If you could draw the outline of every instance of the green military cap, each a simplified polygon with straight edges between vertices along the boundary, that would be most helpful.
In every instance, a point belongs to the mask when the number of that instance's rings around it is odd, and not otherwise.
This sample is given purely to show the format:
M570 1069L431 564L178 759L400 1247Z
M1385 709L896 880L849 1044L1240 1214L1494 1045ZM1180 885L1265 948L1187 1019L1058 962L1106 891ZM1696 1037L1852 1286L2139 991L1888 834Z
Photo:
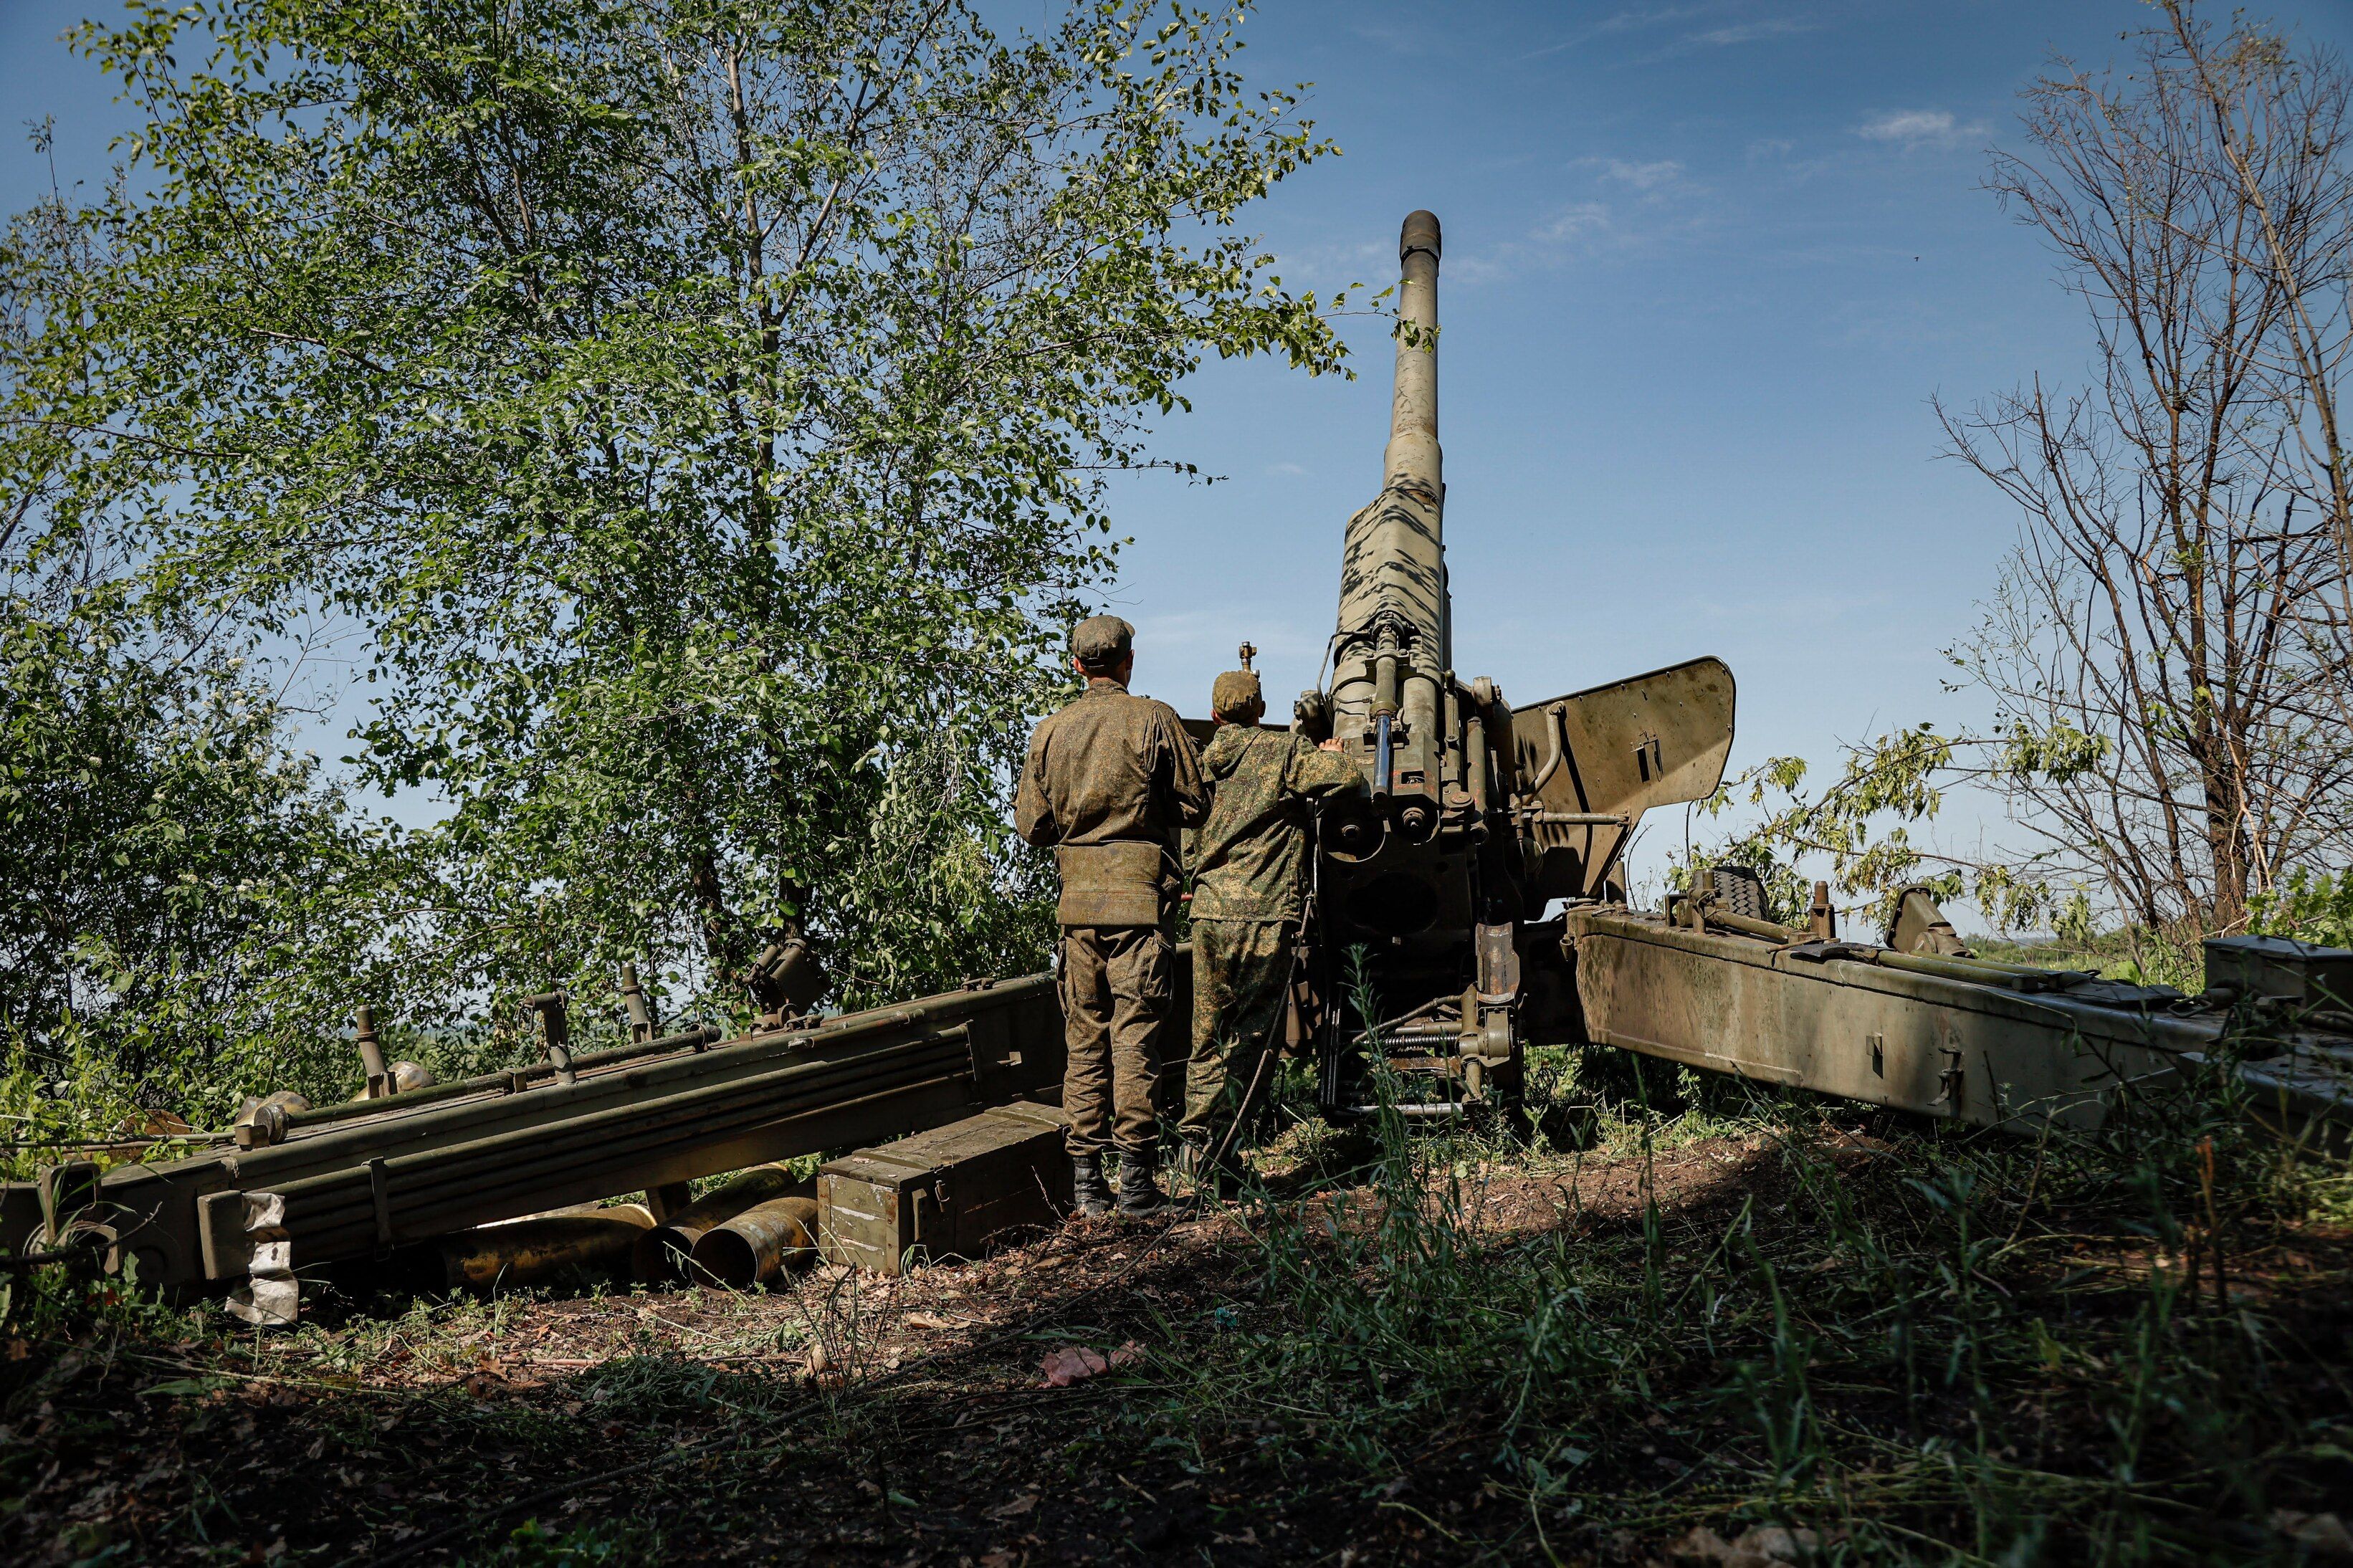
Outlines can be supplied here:
M1074 658L1092 668L1114 665L1132 650L1134 627L1121 617L1105 615L1093 616L1079 623L1071 634L1070 646Z
M1255 672L1246 669L1228 671L1219 675L1213 685L1212 710L1215 715L1230 717L1240 714L1254 705L1262 705L1262 694L1259 678Z

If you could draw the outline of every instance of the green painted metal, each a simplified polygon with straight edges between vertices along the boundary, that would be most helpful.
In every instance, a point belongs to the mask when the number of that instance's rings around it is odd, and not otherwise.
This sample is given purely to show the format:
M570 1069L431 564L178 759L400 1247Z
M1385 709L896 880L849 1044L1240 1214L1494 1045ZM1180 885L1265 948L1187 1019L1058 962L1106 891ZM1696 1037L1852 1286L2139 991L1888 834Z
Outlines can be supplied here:
M1571 907L1564 916L1563 951L1573 967L1584 1037L1684 1065L1973 1123L2029 1131L2045 1122L2095 1127L2126 1094L2158 1092L2217 1048L2232 1019L2224 1002L2050 971L2053 990L2022 992L2013 967L1923 958L1842 942L1780 941L1743 931L1696 931L1658 914L1599 904ZM2353 1109L2353 1040L2284 1020L2274 1040L2238 1071L2283 1118L2346 1117Z
M177 1298L235 1287L233 1301L267 1319L295 1300L298 1271L500 1220L923 1129L1060 1087L1062 1028L1051 975L1040 974L714 1044L703 1030L572 1058L573 1082L558 1082L543 1068L498 1074L284 1118L280 1142L209 1152L166 1164L126 1166L87 1179L62 1166L37 1187L0 1195L0 1247L19 1251L37 1237L103 1230L113 1268L135 1261L139 1278Z

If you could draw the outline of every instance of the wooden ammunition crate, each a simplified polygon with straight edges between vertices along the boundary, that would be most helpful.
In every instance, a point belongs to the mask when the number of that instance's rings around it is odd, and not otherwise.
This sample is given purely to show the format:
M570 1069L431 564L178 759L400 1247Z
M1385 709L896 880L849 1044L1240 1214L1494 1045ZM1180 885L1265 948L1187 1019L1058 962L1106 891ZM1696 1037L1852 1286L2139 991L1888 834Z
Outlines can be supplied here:
M1071 1173L1062 1137L1068 1120L1054 1108L1018 1101L890 1144L864 1149L822 1165L818 1177L818 1242L824 1258L895 1276L928 1260L978 1257L996 1237L1018 1227L1058 1225L1071 1205Z

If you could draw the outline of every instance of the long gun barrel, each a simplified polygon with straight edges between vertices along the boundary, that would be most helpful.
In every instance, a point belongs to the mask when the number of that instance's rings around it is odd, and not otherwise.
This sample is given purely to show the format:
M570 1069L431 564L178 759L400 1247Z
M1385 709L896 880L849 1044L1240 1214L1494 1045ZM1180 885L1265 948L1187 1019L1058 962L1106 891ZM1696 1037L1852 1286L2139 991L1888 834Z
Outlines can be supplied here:
M1426 837L1438 826L1441 783L1443 689L1451 658L1451 615L1442 534L1444 484L1438 431L1436 288L1440 255L1440 227L1433 214L1419 210L1407 217L1400 234L1400 278L1391 434L1385 453L1383 490L1347 524L1334 653L1332 703L1336 733L1368 763L1375 804L1412 840Z

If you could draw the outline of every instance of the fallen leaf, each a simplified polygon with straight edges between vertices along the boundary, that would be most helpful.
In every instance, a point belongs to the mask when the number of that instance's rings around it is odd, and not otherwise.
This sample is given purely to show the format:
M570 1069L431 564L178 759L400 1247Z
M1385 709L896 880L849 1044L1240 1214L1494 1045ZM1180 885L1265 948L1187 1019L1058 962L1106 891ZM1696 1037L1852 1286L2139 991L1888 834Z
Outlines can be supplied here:
M1048 1387L1066 1387L1077 1382L1125 1365L1141 1358L1141 1348L1131 1342L1107 1353L1084 1347L1066 1346L1049 1352L1039 1365Z
M951 1321L926 1312L913 1312L907 1315L904 1321L909 1326L934 1331L950 1331L956 1326Z
M1820 1539L1812 1529L1762 1525L1746 1530L1734 1543L1736 1553L1745 1552L1769 1562L1795 1563L1810 1560L1819 1552Z
M1697 1527L1668 1547L1670 1559L1678 1563L1718 1568L1788 1568L1813 1560L1820 1551L1820 1538L1811 1530L1767 1525L1753 1527L1730 1542L1704 1526Z
M1040 1500L1039 1494L1030 1491L991 1511L991 1517L1000 1520L1009 1520L1026 1514L1036 1508Z

